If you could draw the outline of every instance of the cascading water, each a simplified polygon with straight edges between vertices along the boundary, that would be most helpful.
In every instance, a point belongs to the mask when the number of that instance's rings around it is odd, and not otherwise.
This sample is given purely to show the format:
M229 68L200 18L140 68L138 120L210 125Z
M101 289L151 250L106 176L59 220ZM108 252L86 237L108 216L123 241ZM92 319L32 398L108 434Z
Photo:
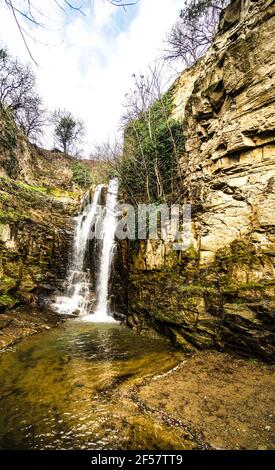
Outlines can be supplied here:
M59 313L69 315L77 314L83 316L88 313L88 309L90 301L90 278L89 273L85 268L85 256L91 228L98 214L98 207L102 191L104 185L100 185L96 188L92 204L87 204L86 195L84 195L83 202L83 210L76 219L73 243L72 260L66 281L66 292L65 296L59 297L56 300L54 307Z
M109 184L103 221L101 223L101 214L99 210L99 204L104 185L100 185L96 188L92 204L85 204L86 197L84 196L83 202L84 208L77 218L75 227L72 260L66 281L66 295L56 299L54 307L59 313L67 315L80 315L85 321L100 322L110 322L115 321L113 317L108 314L108 285L109 281L111 264L114 250L116 223L116 210L118 186L118 181L115 177ZM100 249L99 257L100 261L96 290L97 296L96 308L95 313L91 313L91 290L90 274L86 266L85 260L88 244L90 238L91 230L94 225L98 225L97 232L100 232L103 243L97 245Z
M102 250L100 261L99 274L97 286L97 300L95 312L84 319L88 321L99 322L114 321L113 317L109 315L108 308L108 289L111 265L113 257L115 241L115 233L117 224L116 211L118 187L118 179L115 178L110 181L106 201L106 210L102 226L103 241Z

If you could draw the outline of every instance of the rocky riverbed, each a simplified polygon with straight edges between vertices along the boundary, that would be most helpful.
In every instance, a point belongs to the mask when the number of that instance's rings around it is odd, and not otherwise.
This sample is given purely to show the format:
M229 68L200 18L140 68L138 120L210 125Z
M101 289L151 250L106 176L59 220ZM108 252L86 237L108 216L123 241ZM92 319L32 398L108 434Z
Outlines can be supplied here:
M41 310L33 308L28 308L19 308L12 311L9 311L0 315L0 350L4 350L13 346L29 336L51 329L61 323L63 319L52 311L48 309Z

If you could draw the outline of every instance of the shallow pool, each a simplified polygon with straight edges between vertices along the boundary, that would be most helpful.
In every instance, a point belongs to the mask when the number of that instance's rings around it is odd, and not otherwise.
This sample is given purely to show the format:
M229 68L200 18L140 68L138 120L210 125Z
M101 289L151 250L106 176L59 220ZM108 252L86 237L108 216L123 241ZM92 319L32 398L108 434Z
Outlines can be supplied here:
M186 447L179 432L166 426L139 407L129 392L134 385L140 383L145 377L164 373L181 361L183 355L166 342L142 338L126 327L118 324L92 324L75 321L68 321L61 326L48 332L37 335L16 346L13 351L2 353L0 357L0 449L173 449Z

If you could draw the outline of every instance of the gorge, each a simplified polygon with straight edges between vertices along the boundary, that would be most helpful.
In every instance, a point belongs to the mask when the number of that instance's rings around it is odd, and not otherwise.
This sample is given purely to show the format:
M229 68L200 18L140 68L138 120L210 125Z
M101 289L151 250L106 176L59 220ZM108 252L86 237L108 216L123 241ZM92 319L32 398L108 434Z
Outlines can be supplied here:
M275 201L275 38L275 2L271 0L233 0L222 13L217 34L206 54L180 75L151 111L158 116L165 106L165 134L162 121L157 129L161 148L166 148L162 139L171 137L172 129L180 136L180 152L177 169L175 199L169 203L192 204L191 246L178 252L168 240L116 239L117 204L132 202L136 195L147 196L141 184L144 161L138 161L141 177L130 179L131 158L123 154L120 173L102 162L98 165L80 161L57 150L45 150L31 143L17 127L9 111L0 106L0 449L200 449L272 449L274 425L274 340L275 290L274 275L275 238L274 225ZM124 137L124 152L132 146L135 138L128 129ZM135 118L136 129L142 128L141 118ZM77 176L79 169L85 174L84 183ZM159 174L152 164L154 177L158 182Z

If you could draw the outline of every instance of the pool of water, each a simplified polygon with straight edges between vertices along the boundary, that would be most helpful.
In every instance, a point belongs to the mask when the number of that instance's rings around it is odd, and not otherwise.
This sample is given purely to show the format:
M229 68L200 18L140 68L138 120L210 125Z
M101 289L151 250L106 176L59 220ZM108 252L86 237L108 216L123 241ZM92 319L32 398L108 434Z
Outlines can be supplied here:
M117 324L92 324L72 320L53 330L35 336L16 346L13 351L0 353L0 449L166 449L185 448L180 432L166 426L148 413L141 411L129 394L129 389L146 377L163 373L176 365L182 358L182 354L174 350L170 344L159 340L149 340L139 336L125 326Z

